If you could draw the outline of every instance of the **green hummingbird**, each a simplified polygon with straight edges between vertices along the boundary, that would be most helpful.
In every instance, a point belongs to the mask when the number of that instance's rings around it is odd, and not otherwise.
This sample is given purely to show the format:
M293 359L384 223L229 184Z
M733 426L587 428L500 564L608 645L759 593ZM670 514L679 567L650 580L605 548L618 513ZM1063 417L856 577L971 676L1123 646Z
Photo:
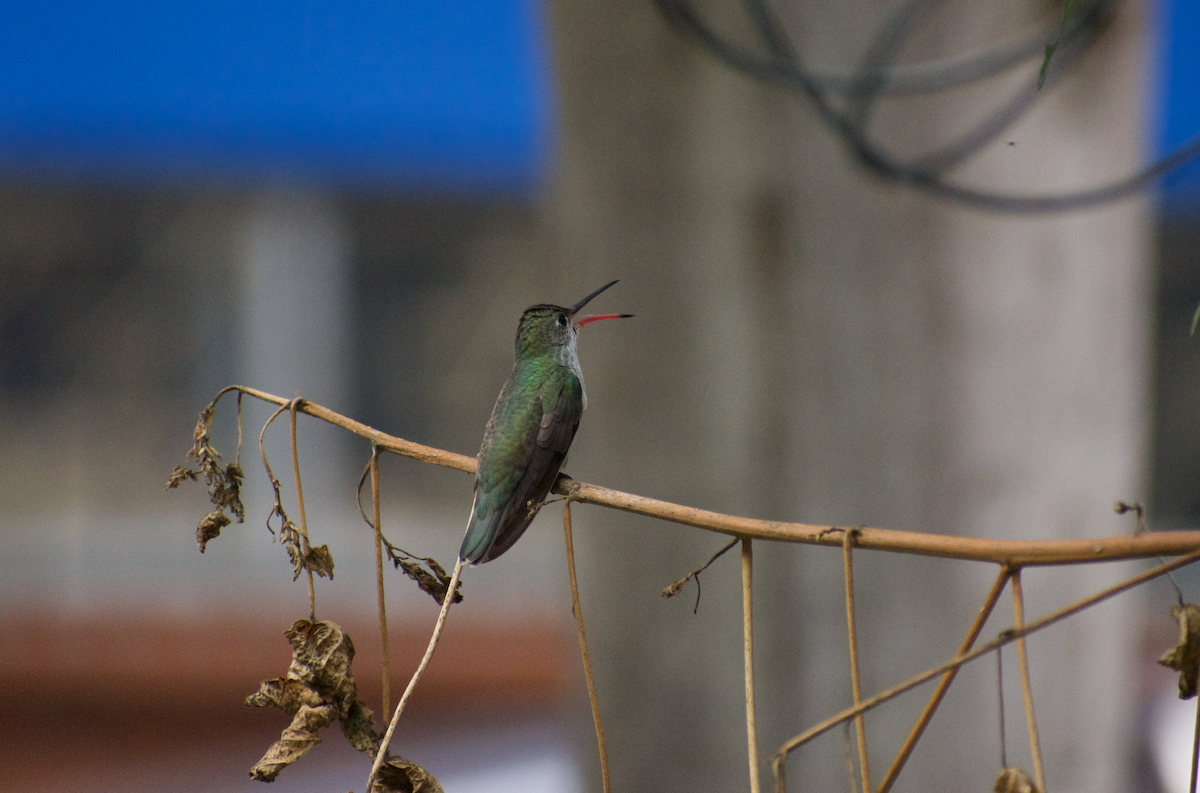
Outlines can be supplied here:
M515 344L515 365L500 393L486 428L478 459L474 498L468 527L458 556L465 562L477 564L494 560L515 544L531 522L554 483L578 427L587 399L576 347L579 328L592 321L633 316L626 314L594 315L576 319L575 315L596 296L617 283L615 279L568 308L544 303L527 308L519 321Z

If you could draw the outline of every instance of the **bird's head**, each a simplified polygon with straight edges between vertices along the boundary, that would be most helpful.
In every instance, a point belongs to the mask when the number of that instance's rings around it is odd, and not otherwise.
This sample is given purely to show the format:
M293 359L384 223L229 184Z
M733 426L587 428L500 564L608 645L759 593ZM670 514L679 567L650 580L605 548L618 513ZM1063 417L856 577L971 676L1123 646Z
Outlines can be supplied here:
M524 311L518 326L516 341L517 358L532 357L554 351L558 348L573 348L579 328L586 324L604 319L632 317L628 314L608 314L577 317L578 312L591 300L618 282L614 280L590 294L569 308L550 304L540 304L529 307Z

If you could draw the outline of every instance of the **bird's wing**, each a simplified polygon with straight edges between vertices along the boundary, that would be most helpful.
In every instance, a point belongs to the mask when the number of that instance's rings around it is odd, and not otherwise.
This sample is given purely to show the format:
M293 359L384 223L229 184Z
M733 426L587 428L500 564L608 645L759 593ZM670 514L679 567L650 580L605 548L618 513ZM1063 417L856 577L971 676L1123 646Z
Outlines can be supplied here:
M578 427L582 410L582 385L575 375L564 370L566 376L547 378L540 389L541 417L534 410L526 414L539 418L521 429L522 449L527 449L526 466L512 466L502 475L486 474L477 477L476 504L460 556L465 560L478 563L489 561L501 555L517 541L531 522L542 502L552 487Z

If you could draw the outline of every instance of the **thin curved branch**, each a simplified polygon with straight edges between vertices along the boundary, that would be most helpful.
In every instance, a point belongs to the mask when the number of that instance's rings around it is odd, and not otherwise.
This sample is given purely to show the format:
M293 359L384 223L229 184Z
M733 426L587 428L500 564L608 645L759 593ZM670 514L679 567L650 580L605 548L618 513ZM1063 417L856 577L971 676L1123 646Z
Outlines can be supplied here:
M1185 554L1200 549L1200 531L1154 532L1141 535L1069 540L1003 540L945 535L855 526L857 548L989 562L1013 566L1073 564ZM841 547L843 533L851 528L764 520L729 515L663 501L560 478L554 492L569 494L578 502L595 504L727 534L779 541Z
M1108 599L1174 570L1200 561L1200 549L1192 553L1123 581L1032 622L1002 632L997 638L972 650L965 651L961 648L955 656L940 666L928 669L858 704L822 721L784 743L772 758L772 767L776 782L776 793L786 793L786 762L789 754L829 730L877 707L940 675L944 675L998 648L1041 630ZM989 596L989 608L993 597L1000 592L997 585Z
M1012 567L1075 564L1180 555L1200 550L1200 531L1154 532L1098 538L1038 540L1012 540L957 536L866 527L854 527L856 548L995 563ZM764 520L714 512L593 485L560 477L553 492L571 496L575 502L598 505L738 537L839 547L847 527ZM375 442L381 450L470 473L475 472L476 458L419 444L386 434L307 400L299 400L297 410ZM235 384L224 389L218 397L230 391L238 391L277 405L286 405L292 400Z

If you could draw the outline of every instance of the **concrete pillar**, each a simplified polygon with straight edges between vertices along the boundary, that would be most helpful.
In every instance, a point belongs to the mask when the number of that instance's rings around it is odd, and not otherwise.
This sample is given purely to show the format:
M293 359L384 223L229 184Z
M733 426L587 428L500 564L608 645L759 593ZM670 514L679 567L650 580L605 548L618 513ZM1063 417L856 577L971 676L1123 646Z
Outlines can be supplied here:
M1111 514L1112 501L1141 495L1148 259L1145 204L1134 202L1067 216L998 218L947 204L865 175L826 130L779 93L732 74L669 30L646 3L551 7L563 114L562 158L545 217L566 261L579 272L623 275L620 309L639 315L615 333L587 340L590 408L576 445L571 475L638 493L762 517L997 537L1098 537L1131 528ZM642 519L589 509L575 523L616 789L745 789L737 564L734 555L705 572L700 607L659 599L659 589L707 560L723 539ZM1131 170L1140 161L1144 32L1140 10L1123 7L1077 73L958 178L997 189L1070 190ZM1050 790L1123 790L1135 713L1129 700L1135 595L1030 642ZM785 739L850 703L840 554L830 550L758 545L761 752L767 757ZM997 571L982 565L859 553L859 631L867 692L877 691L952 656ZM901 778L916 789L988 789L999 770L994 663L965 671ZM852 62L881 13L873 3L830 10L803 3L790 9L813 62ZM995 100L987 91L882 112L877 130L902 151L921 151ZM1029 619L1102 587L1125 570L1112 566L1025 575ZM925 698L916 693L870 716L868 726L877 783ZM917 59L976 45L987 20L973 10L940 18L906 55ZM800 754L792 777L803 790L845 785L840 733ZM1029 769L1028 755L1013 687L1009 700L1009 759ZM992 635L1013 623L1007 599L987 630Z

